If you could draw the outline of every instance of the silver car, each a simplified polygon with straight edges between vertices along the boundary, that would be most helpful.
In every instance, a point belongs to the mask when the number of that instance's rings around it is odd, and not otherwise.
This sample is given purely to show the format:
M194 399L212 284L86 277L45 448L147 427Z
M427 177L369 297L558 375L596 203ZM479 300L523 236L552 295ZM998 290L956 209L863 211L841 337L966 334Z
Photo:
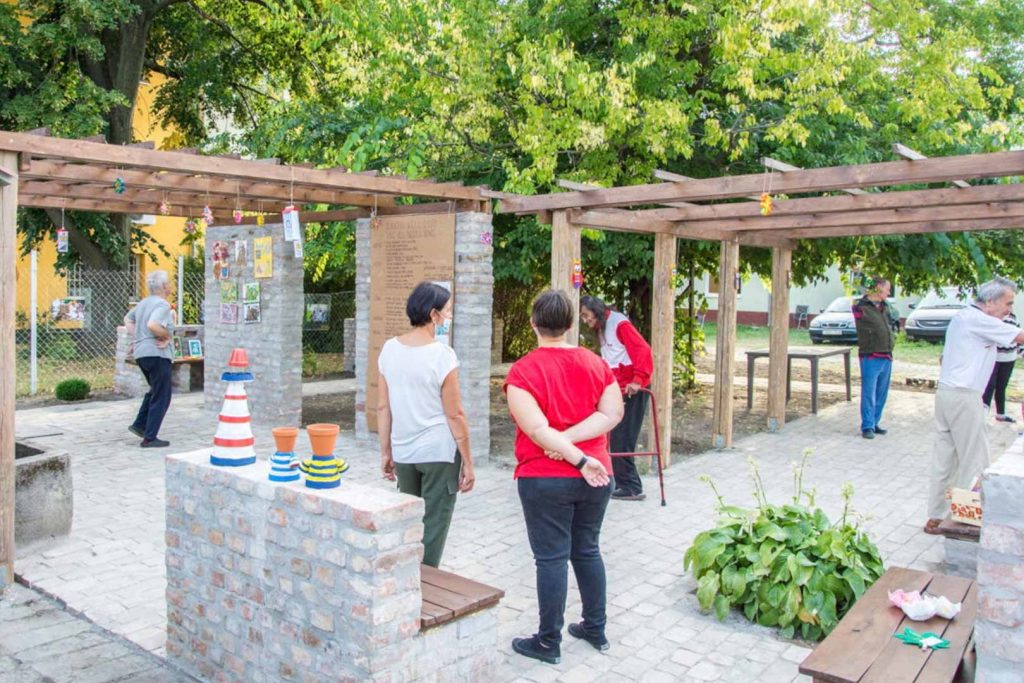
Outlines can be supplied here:
M913 310L907 318L904 327L907 338L911 340L923 340L935 343L943 342L951 318L960 310L970 304L969 295L961 295L957 287L948 286L936 291L929 292L918 304L912 306Z

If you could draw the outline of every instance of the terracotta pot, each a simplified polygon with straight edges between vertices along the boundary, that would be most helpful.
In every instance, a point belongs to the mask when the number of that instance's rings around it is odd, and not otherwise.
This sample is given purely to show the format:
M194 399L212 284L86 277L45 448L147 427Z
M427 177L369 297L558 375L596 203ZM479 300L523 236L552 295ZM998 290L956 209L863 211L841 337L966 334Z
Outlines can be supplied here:
M272 434L275 441L277 452L284 453L293 453L298 434L298 428L292 427L279 427L272 430Z
M310 441L313 454L319 456L329 456L333 454L335 445L340 429L340 425L321 423L319 424L312 424L307 426L307 433Z

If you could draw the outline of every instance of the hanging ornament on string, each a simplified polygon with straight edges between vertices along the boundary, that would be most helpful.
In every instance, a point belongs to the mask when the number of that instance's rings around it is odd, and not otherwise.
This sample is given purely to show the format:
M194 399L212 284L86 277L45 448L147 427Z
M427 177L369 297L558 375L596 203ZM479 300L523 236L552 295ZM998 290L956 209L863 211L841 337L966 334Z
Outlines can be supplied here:
M760 196L760 212L762 216L769 216L773 210L773 198L771 194L772 174L771 169L766 168L762 192Z
M202 215L205 222L209 225L213 224L214 217L213 213L210 207L207 204L202 211Z
M263 227L265 218L264 217L262 200L258 201L258 206L256 218L256 224Z
M581 289L583 282L583 277L581 259L573 259L571 283L574 289Z
M236 206L232 214L233 219L235 224L239 224L242 222L243 214L240 204L240 190L239 185L236 184Z
M378 196L374 195L374 206L370 214L370 225L372 231L381 227L381 222L378 216L377 205L377 197Z
M69 245L68 232L65 227L64 214L65 211L62 205L61 212L61 223L60 227L57 231L57 249L58 253L68 253L69 249Z
M189 217L185 222L184 227L184 231L189 235L195 235L198 230L198 225L196 219Z
M165 198L159 205L159 212L161 215L166 216L170 214L170 206Z
M124 178L120 176L117 176L114 181L113 186L114 191L118 194L123 194L126 188L126 184Z

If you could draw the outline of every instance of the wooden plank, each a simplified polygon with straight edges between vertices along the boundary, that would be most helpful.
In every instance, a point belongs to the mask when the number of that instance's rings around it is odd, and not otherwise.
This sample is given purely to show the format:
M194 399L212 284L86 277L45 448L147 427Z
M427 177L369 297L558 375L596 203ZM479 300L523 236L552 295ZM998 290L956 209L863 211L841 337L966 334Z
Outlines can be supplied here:
M572 302L574 313L574 322L566 334L566 341L574 345L578 344L579 330L579 312L580 290L572 286L573 262L581 259L581 229L570 222L567 212L560 211L554 213L552 219L551 280L552 288L564 290Z
M662 468L668 468L671 463L672 415L672 380L674 361L675 290L674 277L677 255L676 237L670 235L656 234L654 248L654 267L652 281L653 291L651 344L654 365L651 388L658 411Z
M735 348L736 342L737 285L739 257L739 243L734 241L722 241L720 253L719 286L717 321L714 400L713 405L712 442L713 447L721 449L730 446L732 441L733 413L733 381Z
M767 420L768 430L774 432L781 430L785 423L786 413L786 375L790 316L789 297L792 257L792 249L774 248L772 252L771 328L770 339Z
M427 601L423 601L421 608L421 629L438 625L452 618L452 611L442 606L431 603Z
M923 190L908 190L870 193L860 196L832 196L774 200L772 216L857 211L875 209L938 206L983 203L993 201L1024 201L1024 183L1005 184L973 186L964 190L947 188ZM761 218L759 205L746 202L734 202L721 204L699 205L686 209L653 209L637 211L641 215L659 220L676 221L691 221L733 218Z
M0 168L4 169L5 182L0 183L0 291L5 292L0 298L0 589L13 584L15 555L14 534L15 490L15 364L16 256L18 247L17 228L18 186L17 165L18 161L16 153L0 151Z
M142 150L119 146L25 135L20 133L0 132L0 149L19 152L24 151L71 160L105 164L137 170L160 170L192 173L212 177L257 180L266 182L303 184L327 189L360 191L374 193L431 197L445 199L478 200L482 199L479 188L440 186L433 183L302 168L291 166L269 166L251 161L189 155L178 152Z
M894 638L890 638L888 642L881 648L870 667L860 679L861 683L912 683L918 679L918 675L932 656L933 652L910 646ZM933 595L944 595L954 603L963 601L972 583L969 579L934 574L926 590ZM908 627L919 633L931 632L942 637L950 621L939 616L923 621L914 621L904 616L899 609L889 606L889 610L903 617L893 633L901 632ZM953 678L960 660L959 655L954 662L947 658L932 666L933 673L940 674L943 663L948 669L944 677L940 675L936 678L947 682ZM951 649L957 648L961 656L967 641L960 643L951 642Z
M126 146L151 150L155 149L155 141L141 141L139 142L131 143Z
M557 179L558 186L564 189L576 191L591 191L605 189L600 186L563 179ZM686 202L668 202L663 205L671 207L682 207L695 206L694 204Z
M660 169L656 169L653 174L655 178L670 182L687 182L695 179L692 177L683 175L667 171ZM673 203L665 203L666 206L673 206L677 207L684 206L699 206L699 205L687 202L675 202ZM745 198L755 201L760 201L760 195L752 195Z
M918 678L922 683L941 679L942 675L951 670L956 670L962 660L968 659L966 649L972 641L978 606L978 588L976 583L972 582L963 600L960 614L948 623L943 635L951 642L951 648L934 652L923 668Z
M23 182L20 191L22 195L40 195L55 198L97 199L102 201L135 202L148 205L154 214L161 201L165 200L171 205L178 204L188 206L208 206L215 211L219 210L229 216L236 206L248 211L255 211L262 205L267 211L282 210L287 200L259 202L250 198L239 199L218 195L210 195L172 191L166 192L148 189L140 189L129 187L122 193L116 193L112 186L80 185L67 185L60 183L48 183L36 181Z
M926 156L900 143L893 143L892 148L896 154L910 160L919 160L927 158ZM952 180L951 183L957 187L962 188L972 187L970 184L962 180Z
M932 574L899 567L891 567L863 594L832 632L800 665L799 672L830 683L858 683L877 655L892 637L903 616L901 611L889 608L887 591L899 588L907 591L922 590L931 582Z
M32 166L32 156L28 153L20 153L18 156L18 169L20 175L30 171Z
M504 591L485 584L426 565L421 565L421 582L441 587L454 592L468 595L475 594L499 599L505 595Z
M445 589L441 587L423 583L421 587L424 601L444 608L452 612L448 619L454 619L474 611L478 602L476 598L459 594Z
M124 201L54 197L47 195L24 195L19 196L19 205L23 207L76 210L92 212L129 214L133 213L154 214L158 212L158 203L150 202ZM202 206L193 206L171 205L169 215L181 217L197 217L201 215Z
M1009 216L1000 218L942 221L931 221L915 223L904 223L876 226L842 226L831 228L813 228L796 230L780 231L775 235L794 239L809 239L845 236L872 236L892 234L915 234L937 232L958 232L1024 228L1024 216Z
M783 173L801 170L803 168L768 157L762 157L761 162L766 168L778 171ZM857 188L843 188L842 191L851 195L863 195L868 194L864 190ZM769 188L772 182L769 179Z
M847 187L881 186L950 181L954 179L1002 177L1024 175L1024 150L932 158L920 161L896 161L805 170L784 174L773 183L773 193L790 194L837 190ZM753 174L694 180L682 183L664 183L619 187L591 192L570 192L527 197L505 198L501 200L502 211L513 213L531 213L539 210L647 204L669 201L708 201L740 197L760 193L763 186L763 174ZM12 143L5 141L6 135L0 135L0 146L10 148Z

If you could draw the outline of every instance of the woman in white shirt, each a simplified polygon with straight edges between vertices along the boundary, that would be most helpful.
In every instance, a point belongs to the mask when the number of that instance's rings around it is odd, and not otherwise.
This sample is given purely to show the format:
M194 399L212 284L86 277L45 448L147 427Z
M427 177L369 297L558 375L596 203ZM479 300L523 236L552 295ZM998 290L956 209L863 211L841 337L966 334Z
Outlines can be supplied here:
M416 287L407 300L406 312L413 330L385 342L378 360L380 375L377 412L383 476L393 481L397 478L399 491L424 498L424 564L438 567L443 552L457 493L471 491L475 480L468 433L468 424L462 407L458 379L458 361L454 352L447 344L437 341L436 336L446 336L450 328L452 307L450 291L438 285L424 281Z

